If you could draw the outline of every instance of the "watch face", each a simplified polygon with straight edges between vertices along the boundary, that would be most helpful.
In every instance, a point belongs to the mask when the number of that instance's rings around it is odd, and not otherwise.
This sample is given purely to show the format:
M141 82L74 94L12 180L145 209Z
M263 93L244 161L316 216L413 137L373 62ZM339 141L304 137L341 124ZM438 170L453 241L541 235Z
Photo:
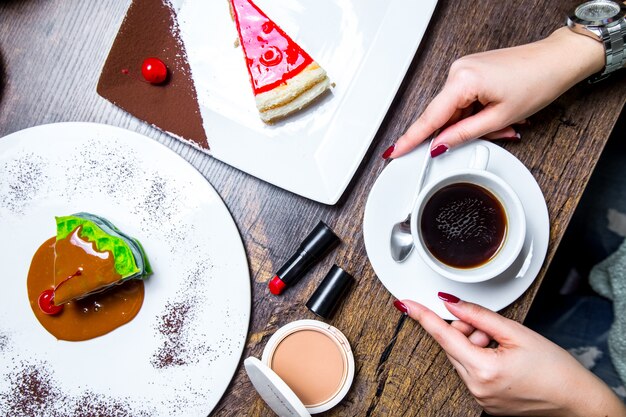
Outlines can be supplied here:
M589 1L577 7L574 14L581 20L591 22L605 22L615 17L620 14L621 8L619 4L613 1L607 0L596 0L592 1Z

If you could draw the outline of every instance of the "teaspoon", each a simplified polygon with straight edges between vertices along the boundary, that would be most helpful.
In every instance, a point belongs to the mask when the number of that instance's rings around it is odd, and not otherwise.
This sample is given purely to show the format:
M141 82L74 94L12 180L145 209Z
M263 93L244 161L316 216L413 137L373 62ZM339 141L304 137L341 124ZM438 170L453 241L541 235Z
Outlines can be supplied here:
M424 183L430 163L432 158L429 151L432 145L432 139L426 150L423 164L418 179L418 185L411 204L409 208L409 212L405 219L395 224L391 230L390 241L391 256L396 262L400 263L406 260L414 248L414 244L410 226L411 218L411 214Z

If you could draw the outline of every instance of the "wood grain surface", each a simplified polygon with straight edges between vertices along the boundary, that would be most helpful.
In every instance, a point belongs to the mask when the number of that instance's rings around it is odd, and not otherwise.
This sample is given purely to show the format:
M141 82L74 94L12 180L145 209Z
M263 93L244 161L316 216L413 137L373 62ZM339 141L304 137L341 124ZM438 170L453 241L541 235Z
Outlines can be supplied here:
M506 2L499 0L470 2L440 1L420 48L393 103L355 177L337 206L327 206L301 198L247 175L193 149L131 117L95 94L99 74L130 0L79 1L75 0L6 0L0 3L0 136L35 125L64 121L88 121L112 124L145 134L170 147L196 167L219 192L235 219L244 240L250 266L253 292L252 318L244 356L260 356L266 341L277 328L296 319L313 318L304 304L331 264L336 263L357 277L358 282L331 323L343 331L351 342L357 364L354 385L344 401L325 416L470 416L482 413L435 342L416 323L402 317L392 306L392 297L377 279L367 259L362 234L363 211L369 191L385 164L380 155L411 123L441 87L453 60L465 54L537 40L563 24L564 13L578 2L574 0ZM534 285L502 314L517 320L524 318L591 173L626 99L626 79L620 74L596 85L580 84L530 120L531 124L522 129L523 141L503 145L532 171L547 199L551 224L551 238L547 261ZM343 238L343 244L320 264L295 289L278 298L268 293L266 283L303 237L322 218ZM219 416L271 416L271 412L255 392L240 365L227 392L212 414Z

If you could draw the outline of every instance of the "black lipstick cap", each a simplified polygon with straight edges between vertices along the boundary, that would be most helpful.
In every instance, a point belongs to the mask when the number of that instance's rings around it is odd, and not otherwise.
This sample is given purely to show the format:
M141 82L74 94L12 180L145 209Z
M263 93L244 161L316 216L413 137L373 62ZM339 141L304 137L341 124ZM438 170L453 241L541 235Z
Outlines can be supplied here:
M317 315L323 318L328 319L332 316L339 304L355 281L351 275L336 265L333 265L329 272L312 295L306 305L308 309Z

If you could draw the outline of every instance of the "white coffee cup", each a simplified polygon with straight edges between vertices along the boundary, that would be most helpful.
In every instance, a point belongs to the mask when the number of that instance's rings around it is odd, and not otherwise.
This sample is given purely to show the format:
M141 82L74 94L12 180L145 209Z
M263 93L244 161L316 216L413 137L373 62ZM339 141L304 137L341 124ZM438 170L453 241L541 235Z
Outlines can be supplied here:
M512 265L519 255L524 243L526 231L526 222L524 210L520 199L511 187L501 178L486 170L489 159L489 150L486 146L478 144L475 149L474 159L468 168L449 171L443 176L432 181L424 187L418 196L411 217L411 231L415 248L425 263L435 272L445 277L458 282L471 283L486 281L499 275ZM506 227L505 234L498 250L489 260L473 268L461 268L448 265L436 258L428 249L423 239L421 231L422 215L425 205L436 192L446 186L461 183L470 183L485 189L498 199L504 211L506 218Z

